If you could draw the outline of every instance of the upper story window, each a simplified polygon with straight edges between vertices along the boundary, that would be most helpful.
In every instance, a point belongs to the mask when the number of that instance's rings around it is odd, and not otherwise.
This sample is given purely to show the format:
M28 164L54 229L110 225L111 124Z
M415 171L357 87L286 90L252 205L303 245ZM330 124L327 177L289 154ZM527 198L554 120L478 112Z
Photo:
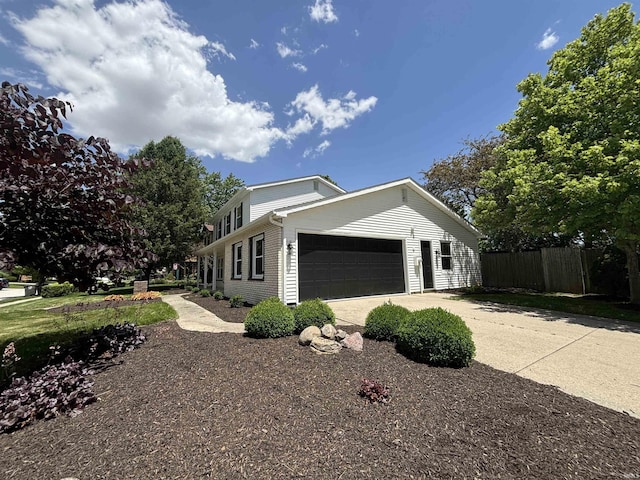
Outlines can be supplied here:
M441 254L442 270L451 270L452 268L451 242L440 242L441 248Z
M217 223L216 234L216 239L218 239L222 238L222 220L221 220Z
M235 215L235 225L234 229L238 229L242 227L243 221L243 205L242 203L234 209Z
M313 183L313 188L315 192L316 190L316 193L319 189L319 182L318 180L314 180Z
M251 264L250 278L260 280L264 279L264 233L250 238L250 251Z
M242 276L242 242L232 245L233 256L232 273L231 279L240 279Z
M225 218L225 235L228 235L231 231L231 212L229 212L229 213Z

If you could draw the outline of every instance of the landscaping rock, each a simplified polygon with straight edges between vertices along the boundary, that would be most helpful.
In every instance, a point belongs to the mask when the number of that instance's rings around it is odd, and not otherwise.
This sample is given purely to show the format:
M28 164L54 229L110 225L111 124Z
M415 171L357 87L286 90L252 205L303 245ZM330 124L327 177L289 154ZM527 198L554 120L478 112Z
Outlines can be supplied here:
M334 340L336 335L336 329L333 325L329 324L325 324L321 329L322 336L328 339Z
M347 332L341 329L338 329L335 336L335 339L338 341L344 340L348 335Z
M342 346L349 349L360 352L363 350L363 338L359 331L349 335L344 339L340 342Z
M311 342L314 337L321 337L321 329L316 326L312 325L304 329L300 334L298 341L300 345L306 346L310 345Z
M333 340L319 336L313 338L310 343L311 349L313 352L321 354L335 354L339 353L342 347L339 343Z

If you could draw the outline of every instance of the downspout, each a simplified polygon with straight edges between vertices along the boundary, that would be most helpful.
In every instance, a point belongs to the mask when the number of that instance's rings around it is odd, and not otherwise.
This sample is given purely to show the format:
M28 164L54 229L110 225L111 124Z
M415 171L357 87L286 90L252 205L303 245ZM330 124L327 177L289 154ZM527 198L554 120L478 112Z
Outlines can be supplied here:
M280 227L281 231L281 237L282 241L281 250L281 257L282 259L280 267L281 269L281 286L282 296L281 300L285 303L286 292L285 288L286 282L285 283L286 260L286 248L284 234L284 227L282 221L275 220L276 214L269 215L269 223L275 226Z

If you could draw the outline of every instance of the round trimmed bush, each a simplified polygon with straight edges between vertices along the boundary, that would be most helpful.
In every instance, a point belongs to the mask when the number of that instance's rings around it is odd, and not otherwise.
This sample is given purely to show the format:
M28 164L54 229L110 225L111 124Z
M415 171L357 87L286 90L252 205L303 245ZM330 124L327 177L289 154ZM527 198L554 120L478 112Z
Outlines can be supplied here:
M203 297L210 297L211 295L211 294L210 290L206 289L201 289L199 292L199 294Z
M309 300L305 300L295 307L293 312L295 323L295 333L299 333L308 327L314 325L320 328L326 324L330 324L335 325L335 315L330 306L318 299L313 299Z
M397 347L398 351L413 360L435 366L445 366L457 368L464 367L469 365L475 353L475 348L471 331L460 317L441 308L430 308L410 313L397 332Z
M223 293L220 291L218 290L214 292L213 296L215 300L222 300L224 297Z
M364 336L377 340L395 341L398 328L411 312L406 308L402 306L393 304L390 302L379 306L370 311L365 321Z
M286 336L293 334L295 326L293 312L276 297L272 297L262 301L252 308L250 310L245 318L244 325L248 335L257 338L274 338Z

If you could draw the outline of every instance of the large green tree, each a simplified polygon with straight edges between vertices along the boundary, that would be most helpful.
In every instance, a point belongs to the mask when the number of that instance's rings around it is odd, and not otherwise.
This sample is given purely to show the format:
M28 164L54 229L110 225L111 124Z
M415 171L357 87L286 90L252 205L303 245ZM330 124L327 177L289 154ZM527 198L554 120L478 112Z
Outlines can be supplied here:
M178 138L169 136L156 143L152 141L143 147L133 158L147 159L152 163L148 168L140 169L131 176L132 193L144 201L145 205L138 209L136 217L138 223L147 233L147 247L159 257L153 267L169 266L173 263L182 263L187 256L191 254L193 246L197 241L207 214L204 197L205 193L202 177L204 170L198 158L187 154L186 149Z
M235 176L231 173L223 179L220 172L203 173L204 193L204 199L208 218L212 217L235 193L245 185L243 181Z
M629 3L608 11L606 16L598 15L583 28L581 36L553 55L546 75L531 74L517 86L523 97L513 118L499 128L506 134L506 142L498 151L498 162L484 176L482 185L488 192L477 200L473 214L476 223L487 232L514 223L533 233L557 231L589 240L609 238L626 253L632 303L640 303L640 275L638 265L638 254L640 239L640 26L636 23Z
M138 201L127 192L127 176L138 168L138 161L125 161L112 152L106 139L97 138L79 139L63 131L63 119L72 106L56 98L33 97L24 85L4 82L0 91L0 268L10 268L15 263L35 270L45 276L57 276L60 281L69 280L84 290L98 271L121 271L128 268L143 267L154 257L143 249L142 233L131 221L131 213Z
M496 150L504 141L504 137L495 135L472 139L466 139L463 143L464 147L456 153L435 161L429 169L422 172L425 189L437 197L462 217L472 222L471 213L477 199L488 192L481 184L482 174L498 163ZM511 251L532 250L544 247L567 246L572 242L571 237L553 232L534 234L525 231L513 222L500 228L493 229L480 241L480 248L484 251Z

